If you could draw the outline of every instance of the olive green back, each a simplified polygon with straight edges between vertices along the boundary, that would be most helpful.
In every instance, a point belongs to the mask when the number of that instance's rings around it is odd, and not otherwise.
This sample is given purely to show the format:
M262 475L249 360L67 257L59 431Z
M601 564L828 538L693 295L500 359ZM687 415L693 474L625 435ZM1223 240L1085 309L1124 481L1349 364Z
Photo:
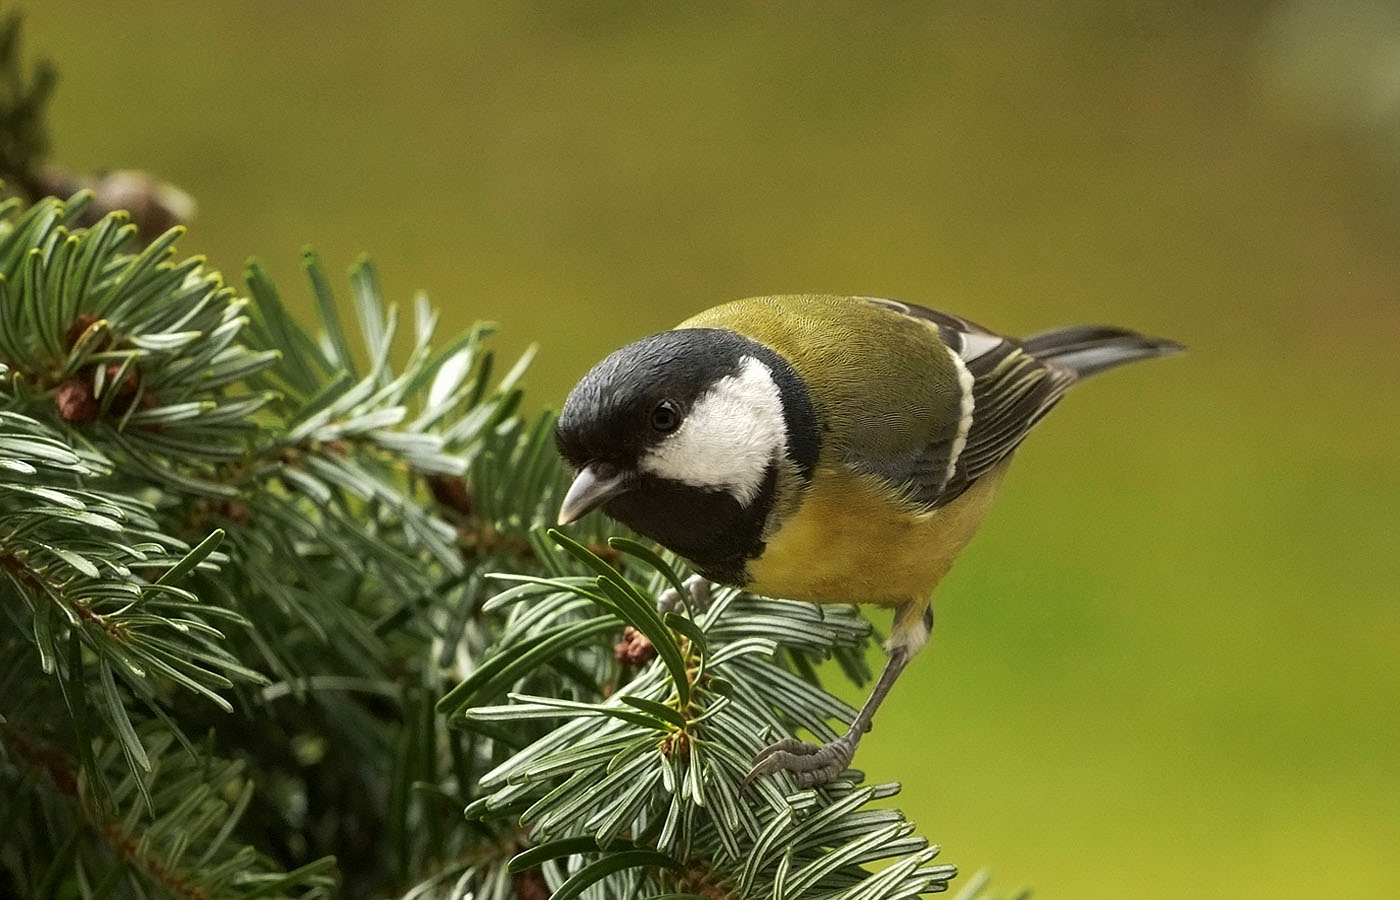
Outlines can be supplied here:
M677 327L728 328L763 343L784 356L806 383L823 430L823 457L829 461L831 453L866 459L896 459L919 453L958 421L961 394L953 361L934 324L852 297L804 294L746 298L714 307L687 320Z

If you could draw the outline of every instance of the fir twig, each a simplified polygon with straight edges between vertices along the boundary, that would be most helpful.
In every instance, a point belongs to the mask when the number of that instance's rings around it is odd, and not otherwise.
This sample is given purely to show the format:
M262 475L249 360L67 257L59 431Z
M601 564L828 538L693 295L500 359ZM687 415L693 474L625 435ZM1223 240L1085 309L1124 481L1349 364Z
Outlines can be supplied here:
M658 614L657 593L682 581L675 559L591 520L566 536L548 530L565 487L548 417L519 414L527 356L498 378L485 324L438 345L435 310L419 296L405 314L383 298L372 267L363 261L349 271L349 317L317 257L303 256L316 327L297 321L262 267L249 265L246 296L175 247L180 230L144 230L83 191L0 208L0 895L26 897L314 898L328 895L511 900L673 898L891 900L945 889L954 871L897 811L873 805L895 796L897 785L864 785L858 771L822 790L798 790L785 774L744 785L748 760L769 740L801 730L826 739L855 712L819 687L818 664L833 657L847 676L863 681L871 630L852 608L819 608L721 590L707 612ZM43 151L41 109L53 76L23 77L12 20L0 33L0 167L33 168ZM392 350L404 328L411 348L402 360Z

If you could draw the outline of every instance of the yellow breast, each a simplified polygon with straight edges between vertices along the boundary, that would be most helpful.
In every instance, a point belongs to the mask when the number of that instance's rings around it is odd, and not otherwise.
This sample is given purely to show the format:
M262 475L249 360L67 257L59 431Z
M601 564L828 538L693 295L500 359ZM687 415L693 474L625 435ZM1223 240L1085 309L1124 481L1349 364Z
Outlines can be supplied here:
M877 480L840 465L818 467L806 501L783 520L760 557L749 562L750 590L770 596L823 603L872 603L889 607L911 600L926 600L980 525L1009 462L1009 457L984 475L952 503L931 512L913 512Z

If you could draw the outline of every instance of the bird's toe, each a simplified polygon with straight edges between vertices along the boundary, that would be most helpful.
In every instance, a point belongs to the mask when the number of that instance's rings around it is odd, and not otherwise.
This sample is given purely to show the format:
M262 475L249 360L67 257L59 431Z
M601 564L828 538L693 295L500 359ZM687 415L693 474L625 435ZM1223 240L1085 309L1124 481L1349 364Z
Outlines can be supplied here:
M696 614L704 612L711 606L711 592L710 583L699 575L693 575L684 581L690 609ZM659 595L657 601L657 611L663 616L669 612L680 614L686 611L687 601L674 587L668 588Z
M854 755L854 746L844 738L821 745L807 743L788 737L767 747L756 756L744 783L749 785L754 779L782 771L791 772L800 785L808 787L824 785L833 781L848 767Z

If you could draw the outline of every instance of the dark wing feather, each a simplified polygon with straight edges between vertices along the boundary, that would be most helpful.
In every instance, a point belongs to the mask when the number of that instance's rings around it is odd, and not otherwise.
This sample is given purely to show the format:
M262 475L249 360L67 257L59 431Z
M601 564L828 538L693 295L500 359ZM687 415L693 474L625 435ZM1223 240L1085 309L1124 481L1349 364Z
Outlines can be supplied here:
M972 409L963 429L956 422L912 459L904 463L895 481L913 502L932 508L942 507L960 496L973 482L1010 455L1034 425L1047 413L1076 379L1073 370L1034 358L1017 340L998 335L964 318L897 301L870 299L874 303L935 325L944 343L957 355L971 378ZM889 469L886 477L897 474Z

